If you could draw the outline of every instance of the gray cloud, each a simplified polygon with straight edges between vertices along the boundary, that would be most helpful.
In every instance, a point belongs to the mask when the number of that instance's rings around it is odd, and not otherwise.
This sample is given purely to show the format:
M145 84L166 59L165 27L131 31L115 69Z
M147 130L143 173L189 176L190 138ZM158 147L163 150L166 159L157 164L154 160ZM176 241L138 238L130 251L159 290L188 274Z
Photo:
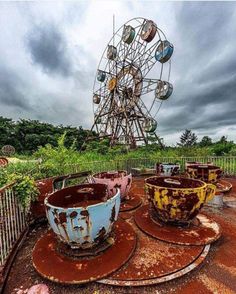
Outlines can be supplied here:
M162 127L163 125L162 131L166 133L183 130L185 126L197 130L215 128L219 126L226 126L236 124L235 108L236 104L236 82L235 84L236 74L230 79L219 82L206 89L199 91L200 92L195 91L191 94L185 95L178 101L178 105L174 100L172 107L173 111L166 117L165 115L161 121Z
M20 77L13 72L6 69L5 70L2 66L0 73L0 106L1 104L9 106L13 108L30 110L31 109L30 105L30 101L28 99L27 94L25 90L25 84L21 77Z
M61 31L55 25L46 23L39 26L34 26L30 32L27 37L27 45L31 55L33 61L41 66L45 72L49 73L49 74L53 73L60 74L65 76L69 76L72 71L72 64L68 54L66 41Z

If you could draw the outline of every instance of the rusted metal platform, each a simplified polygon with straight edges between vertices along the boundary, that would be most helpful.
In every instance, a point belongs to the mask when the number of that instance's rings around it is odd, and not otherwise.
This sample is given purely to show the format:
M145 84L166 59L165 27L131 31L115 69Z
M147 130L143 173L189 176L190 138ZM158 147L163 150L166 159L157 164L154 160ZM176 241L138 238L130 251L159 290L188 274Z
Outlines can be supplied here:
M120 210L121 212L130 211L135 209L141 205L142 203L142 201L141 196L137 195L138 194L133 194L131 191L129 194L129 199L125 199L125 200L121 202Z
M211 243L215 241L220 238L221 234L221 229L219 225L214 220L207 216L202 214L198 214L194 221L190 223L188 227L177 226L169 225L165 224L156 218L152 209L150 209L148 203L147 205L143 206L137 210L134 216L135 222L140 229L147 234L157 239L170 243L184 245L206 245Z
M184 246L169 244L167 242L163 242L150 237L136 228L136 231L138 238L137 248L134 254L128 262L119 270L107 278L98 282L118 286L133 286L133 287L156 284L171 280L182 276L197 267L204 259L209 251L210 246ZM133 220L129 219L129 223L134 225Z
M189 254L185 254L186 250L181 253L182 245L175 245L166 243L169 247L163 251L162 258L169 257L169 263L167 267L161 270L175 275L177 273L171 273L171 267L173 268L171 261L177 250L172 252L174 247L179 248L180 272L183 268L185 273L189 271L187 265L202 262L196 269L177 279L167 282L165 274L161 279L162 284L136 287L119 287L93 282L86 284L82 287L77 285L61 285L45 280L38 275L34 269L31 263L32 250L39 237L45 234L47 228L39 227L32 230L16 259L10 274L4 294L14 294L20 289L24 290L36 283L47 283L51 294L62 293L83 293L100 293L126 293L130 294L137 293L153 293L157 294L168 293L228 293L236 293L236 260L234 248L236 248L236 208L223 206L225 207L219 209L207 207L201 211L208 217L219 223L222 229L222 237L217 241L211 245L211 249L206 258L202 260L205 256L209 248L202 246L183 246L192 248L192 252L195 250L195 258L192 263L188 260ZM144 279L150 280L153 254L158 251L144 249L148 242L156 246L157 242L165 244L164 242L151 238L136 228L139 240L140 240L137 250L142 250L143 254L147 254L150 262L146 268L146 277ZM133 182L132 190L137 194L144 195L143 182L145 178L136 178ZM226 179L233 184L232 191L224 196L225 201L236 201L236 179ZM117 280L122 281L122 276L127 280L131 271L120 273L124 266L111 277L109 275L109 280L113 279L113 283ZM119 215L131 224L135 221L133 218L135 210L131 211L123 212ZM142 256L139 256L134 264L142 266ZM136 281L138 281L139 271L135 271ZM155 271L159 270L159 266L153 266L155 276ZM185 262L181 257L186 255ZM161 255L157 258L161 261ZM197 253L195 247L199 248ZM131 264L133 257L129 260ZM146 198L143 196L144 203ZM120 275L120 278L114 275ZM198 255L200 258L198 262ZM141 270L145 271L145 268Z
M230 181L228 181L220 179L220 180L217 181L216 185L217 189L216 192L221 193L225 193L229 192L232 188L232 183L231 185Z
M67 256L58 251L58 242L56 236L51 230L39 239L36 244L33 251L32 258L33 265L40 275L52 281L65 284L81 284L100 279L114 272L127 262L134 252L136 245L136 235L131 226L124 221L117 221L114 227L114 244L104 250L95 256L83 257Z

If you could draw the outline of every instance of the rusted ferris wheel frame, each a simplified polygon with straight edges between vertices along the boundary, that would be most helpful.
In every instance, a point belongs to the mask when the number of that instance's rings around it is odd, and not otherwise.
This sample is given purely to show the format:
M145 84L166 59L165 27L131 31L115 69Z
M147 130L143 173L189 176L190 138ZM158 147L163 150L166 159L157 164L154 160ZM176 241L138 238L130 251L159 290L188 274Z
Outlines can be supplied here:
M120 27L112 37L105 48L99 63L96 77L95 77L93 89L93 99L94 123L91 130L95 130L99 135L100 138L106 137L110 138L110 144L114 145L118 143L120 138L124 138L124 143L130 145L136 145L136 141L141 141L148 145L148 136L150 132L157 139L159 139L152 127L156 128L156 123L155 118L162 104L163 99L160 98L160 102L155 96L149 108L142 100L142 96L155 91L158 83L162 82L163 70L165 62L168 61L169 67L165 84L169 84L171 65L170 58L160 63L160 72L159 79L146 78L156 62L161 60L154 59L159 47L162 48L159 55L164 56L164 50L167 42L173 47L167 40L165 34L157 27L155 23L144 18L133 18ZM153 39L156 33L159 37L158 41L149 46L151 39L145 41L141 36L148 21L154 24L156 30ZM135 34L128 44L123 40L122 32L128 25L135 30ZM145 134L144 125L149 129ZM128 24L132 24L135 22L136 26L132 27ZM155 109L155 116L150 112ZM119 42L115 42L115 38L119 38ZM99 105L95 110L95 104ZM158 103L158 107L153 107ZM104 56L107 52L107 57Z

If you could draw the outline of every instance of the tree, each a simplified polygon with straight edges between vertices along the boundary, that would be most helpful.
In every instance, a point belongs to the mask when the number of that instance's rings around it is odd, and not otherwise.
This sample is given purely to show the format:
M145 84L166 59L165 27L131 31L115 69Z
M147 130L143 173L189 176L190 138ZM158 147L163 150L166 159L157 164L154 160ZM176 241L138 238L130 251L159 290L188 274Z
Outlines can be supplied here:
M214 144L213 148L212 149L213 154L217 156L222 156L227 154L230 153L233 148L235 148L235 145L233 141L227 141L227 137L226 136L222 136L220 140Z
M210 146L214 143L212 143L212 139L208 136L203 136L203 137L199 144L200 147L205 147Z
M5 118L1 116L0 117L0 150L4 145L8 145L8 144L13 146L17 149L19 149L20 144L15 135L16 127L16 126L15 122L11 119Z
M184 147L188 147L196 145L197 141L197 137L195 133L194 133L190 130L186 129L183 133L180 138L180 143L177 143L178 146Z
M222 136L218 143L225 144L228 142L227 139L227 137L226 136Z

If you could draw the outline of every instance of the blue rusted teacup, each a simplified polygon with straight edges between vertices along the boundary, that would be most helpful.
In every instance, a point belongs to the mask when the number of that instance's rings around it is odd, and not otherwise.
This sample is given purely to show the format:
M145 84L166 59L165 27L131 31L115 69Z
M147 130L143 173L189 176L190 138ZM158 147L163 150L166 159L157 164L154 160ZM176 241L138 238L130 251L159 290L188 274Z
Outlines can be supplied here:
M113 225L118 216L120 205L120 190L118 189L114 192L108 191L107 185L103 184L82 184L63 189L50 194L45 200L46 214L50 225L52 229L61 241L67 244L73 249L82 248L82 249L91 248L99 243L104 241L109 235L112 230Z
M156 163L156 172L158 176L174 176L179 174L180 172L180 166L179 164L171 163Z

